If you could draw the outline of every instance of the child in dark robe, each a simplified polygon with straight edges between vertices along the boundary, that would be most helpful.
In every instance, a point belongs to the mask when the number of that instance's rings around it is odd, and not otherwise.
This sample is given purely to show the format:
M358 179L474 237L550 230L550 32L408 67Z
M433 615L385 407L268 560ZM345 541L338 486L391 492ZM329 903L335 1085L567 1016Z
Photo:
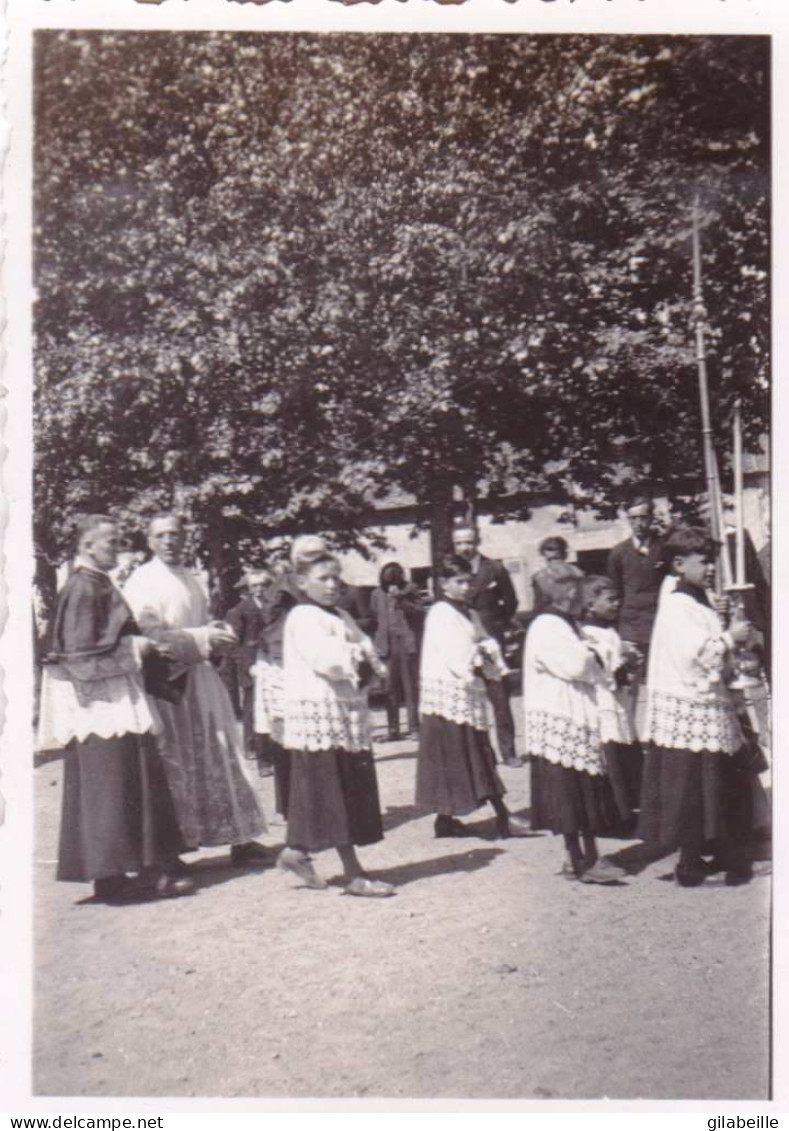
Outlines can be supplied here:
M366 685L373 669L384 673L371 641L360 630L349 614L337 607L340 596L340 567L334 556L324 552L295 559L296 579L304 600L290 611L285 622L283 690L284 726L283 742L290 754L287 843L278 861L280 867L297 875L308 888L326 889L326 881L316 873L309 853L335 848L343 865L346 894L363 897L381 897L393 894L393 885L366 876L355 849L382 840L383 832L376 775L371 748L371 734Z
M437 813L434 827L437 838L464 835L466 827L457 819L489 802L495 811L499 836L530 836L529 824L509 812L503 800L504 788L495 769L495 759L488 735L487 694L484 679L500 679L507 672L498 643L486 633L478 616L470 606L473 578L471 564L461 557L446 557L441 570L442 598L430 609L425 624L420 673L420 699L421 721L416 784L416 806L422 810Z
M642 656L636 646L621 639L616 626L619 610L619 602L613 583L605 576L589 576L583 581L584 611L582 631L602 663L605 680L594 686L606 771L610 779L620 815L627 822L639 805L643 756L636 738L633 719L634 707L631 684L642 663Z
M714 578L715 544L703 528L685 527L672 531L664 548L665 559L677 581L673 590L662 597L652 634L647 682L647 708L644 738L646 745L638 835L667 849L680 849L674 877L681 887L699 886L712 871L725 870L727 884L732 885L749 881L752 870L735 838L732 820L738 794L746 785L737 767L737 757L745 743L728 680L734 647L751 639L752 629L747 621L734 619L725 630L718 613L711 607L708 591ZM714 860L706 861L703 854L712 848Z
M526 638L523 665L524 743L532 762L532 824L534 829L548 829L563 836L568 856L563 873L586 883L608 883L620 881L625 873L610 861L600 858L595 837L613 829L626 813L618 813L610 781L606 775L600 732L596 690L606 679L603 663L583 635L578 620L583 610L582 582L573 566L557 562L544 584L551 603L533 620Z

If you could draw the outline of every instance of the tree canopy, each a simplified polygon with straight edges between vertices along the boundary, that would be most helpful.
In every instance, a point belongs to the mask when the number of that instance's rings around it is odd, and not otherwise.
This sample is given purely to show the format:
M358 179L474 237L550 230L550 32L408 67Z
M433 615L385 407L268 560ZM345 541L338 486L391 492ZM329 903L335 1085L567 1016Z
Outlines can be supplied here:
M692 201L700 195L714 422L724 464L731 404L740 395L752 442L767 426L769 357L769 47L758 37L265 34L53 31L36 33L35 202L36 541L43 558L63 556L67 516L76 510L112 508L130 518L173 503L190 513L216 567L229 546L249 547L283 530L330 529L351 543L369 517L371 501L395 488L412 493L434 516L446 514L453 487L504 513L522 513L533 491L560 492L609 511L626 485L646 480L673 496L702 483L699 408L692 348L690 226Z

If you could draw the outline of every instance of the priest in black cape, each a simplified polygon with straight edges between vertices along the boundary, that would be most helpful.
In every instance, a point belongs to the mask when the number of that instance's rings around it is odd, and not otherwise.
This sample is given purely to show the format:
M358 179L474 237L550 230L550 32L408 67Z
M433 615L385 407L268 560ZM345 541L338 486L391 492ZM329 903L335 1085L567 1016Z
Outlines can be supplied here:
M44 669L38 748L65 750L64 784L57 878L69 882L93 882L96 899L178 896L193 891L193 881L168 875L165 865L184 849L164 771L156 746L156 735L162 728L155 702L146 691L145 680L153 693L169 699L178 695L178 673L152 642L141 636L126 601L107 574L117 561L117 529L112 519L93 514L78 523L78 555L73 570L59 597Z

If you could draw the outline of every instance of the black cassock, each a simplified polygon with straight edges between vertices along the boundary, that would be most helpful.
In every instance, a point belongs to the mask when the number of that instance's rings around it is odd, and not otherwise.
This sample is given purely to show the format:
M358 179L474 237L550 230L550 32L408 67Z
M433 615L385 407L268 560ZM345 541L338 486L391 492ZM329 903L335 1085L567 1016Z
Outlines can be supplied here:
M90 881L161 866L165 858L184 849L163 769L153 734L121 733L106 737L94 733L69 742L66 751L57 879L67 881ZM129 607L106 573L85 567L75 569L59 597L46 664L58 665L59 674L71 680L82 702L107 693L103 678L113 676L113 657L117 657L125 638L139 633Z

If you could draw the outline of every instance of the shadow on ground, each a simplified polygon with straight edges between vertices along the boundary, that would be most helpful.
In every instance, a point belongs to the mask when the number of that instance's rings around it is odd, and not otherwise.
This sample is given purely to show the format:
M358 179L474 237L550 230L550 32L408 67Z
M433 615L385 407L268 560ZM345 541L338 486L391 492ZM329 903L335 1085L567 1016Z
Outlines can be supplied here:
M672 855L675 850L643 843L636 843L612 853L607 853L605 858L623 869L630 875L636 875L643 871L651 864Z
M34 753L34 769L63 759L65 755L65 750L61 749L55 749L53 750L47 750Z
M375 878L384 880L399 887L444 874L475 872L490 865L495 858L503 853L504 849L494 848L480 848L458 853L420 860L397 866L375 870Z

